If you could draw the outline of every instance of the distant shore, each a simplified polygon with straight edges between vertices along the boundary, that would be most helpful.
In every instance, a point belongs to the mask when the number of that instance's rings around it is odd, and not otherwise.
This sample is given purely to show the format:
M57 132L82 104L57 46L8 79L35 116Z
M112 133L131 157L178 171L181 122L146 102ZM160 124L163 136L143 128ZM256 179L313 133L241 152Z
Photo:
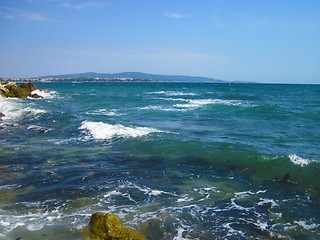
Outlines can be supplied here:
M84 78L80 77L82 78L17 78L7 79L3 79L4 81L17 82L17 83L22 82L20 83L27 82L46 82L50 83L65 82L164 82L159 80L146 79L142 79L124 78Z

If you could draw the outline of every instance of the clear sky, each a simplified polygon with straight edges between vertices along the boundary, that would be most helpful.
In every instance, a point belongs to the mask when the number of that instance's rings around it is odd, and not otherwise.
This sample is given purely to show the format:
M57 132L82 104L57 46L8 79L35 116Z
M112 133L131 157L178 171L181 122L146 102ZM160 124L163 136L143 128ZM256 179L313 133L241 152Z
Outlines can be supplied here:
M131 71L159 74L173 74L210 77L232 81L251 81L273 83L320 83L320 0L150 0L0 0L0 77L34 77L46 75L88 72L113 73Z

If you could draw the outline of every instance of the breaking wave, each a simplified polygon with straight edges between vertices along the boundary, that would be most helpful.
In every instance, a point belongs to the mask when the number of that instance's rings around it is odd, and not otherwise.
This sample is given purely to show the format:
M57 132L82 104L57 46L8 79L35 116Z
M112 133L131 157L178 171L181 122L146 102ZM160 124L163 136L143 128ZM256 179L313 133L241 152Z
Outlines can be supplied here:
M118 110L116 109L106 110L108 109L100 109L96 110L89 111L85 114L92 115L97 115L112 116L120 116L125 114L118 113Z
M156 129L144 127L127 127L120 124L116 124L114 125L106 123L100 122L83 121L81 126L79 129L83 130L87 130L94 139L101 140L106 140L111 139L115 137L120 137L127 138L131 137L136 138L134 137L139 137L150 134L150 133L159 132L163 132L161 131Z
M296 155L296 154L292 154L288 156L291 162L297 165L301 165L299 166L303 167L310 164L311 161L307 159L302 158Z

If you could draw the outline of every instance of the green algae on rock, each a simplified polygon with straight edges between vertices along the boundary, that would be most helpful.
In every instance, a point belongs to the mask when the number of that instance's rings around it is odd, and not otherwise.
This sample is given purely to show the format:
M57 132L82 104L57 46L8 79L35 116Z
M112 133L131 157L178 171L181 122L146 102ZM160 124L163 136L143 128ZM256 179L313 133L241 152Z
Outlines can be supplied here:
M89 239L102 240L146 240L146 238L141 234L133 230L129 229L122 225L121 221L115 214L111 213L96 212L92 214L88 228L85 230L85 234Z
M33 91L38 89L33 83L29 82L20 84L21 85L16 85L16 83L10 82L6 82L5 84L0 86L0 95L4 97L15 98L25 98L29 97L34 98L44 98L35 93L33 93Z

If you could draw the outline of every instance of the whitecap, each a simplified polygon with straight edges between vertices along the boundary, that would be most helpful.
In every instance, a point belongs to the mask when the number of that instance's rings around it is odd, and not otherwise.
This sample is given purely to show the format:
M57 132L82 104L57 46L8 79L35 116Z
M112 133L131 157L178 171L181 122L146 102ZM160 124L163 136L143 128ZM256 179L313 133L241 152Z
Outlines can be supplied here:
M174 91L159 91L155 92L149 92L149 94L156 94L160 95L173 96L193 96L198 95L198 94L190 92L186 92Z
M120 124L116 124L114 125L106 123L100 122L83 121L82 124L79 129L84 130L88 130L92 137L96 139L101 140L111 139L115 137L122 137L127 138L131 137L135 138L136 137L140 137L156 132L160 132L162 131L156 129L145 127L126 127Z
M28 130L32 130L41 132L43 133L51 131L49 130L51 129L47 128L35 125L31 125L27 127Z
M232 106L244 105L242 102L234 100L230 100L212 99L190 99L185 101L187 101L187 103L183 104L175 104L174 107L181 108L189 108L193 109L201 107L206 105L215 104L225 105Z
M292 154L288 156L291 162L297 165L301 165L299 166L303 167L310 164L310 160L306 159L300 157L295 154Z
M45 113L47 113L47 111L42 109L37 109L29 107L25 107L23 100L17 99L11 99L0 97L0 113L3 113L4 115L1 119L3 120L5 124L9 122L11 125L14 121L15 122L21 118L25 115L31 115L32 117L36 117L40 116Z
M145 186L141 187L135 184L133 184L129 186L132 186L147 195L153 196L157 196L163 194L174 195L174 194L166 192L160 190L156 190L146 187Z
M47 113L47 111L42 109L36 109L28 107L26 109L24 109L34 115L43 114L43 113Z
M186 195L185 195L180 198L175 201L178 202L187 202L192 201L195 199Z
M32 94L36 94L44 98L54 98L56 96L56 92L54 91L50 91L38 89L35 90L30 93Z
M143 107L139 107L138 110L147 110L162 111L172 112L187 111L187 109L179 109L172 107L166 107L154 105L148 105L150 106Z
M294 221L294 223L299 225L300 226L308 230L312 230L318 228L320 225L320 224L313 223L309 224L305 221Z
M125 114L121 114L117 112L119 111L116 109L106 110L108 109L97 109L99 110L95 110L86 112L86 114L91 115L96 115L111 116L120 116Z
M0 96L0 113L4 113L4 117L2 117L2 120L7 121L11 121L17 119L21 117L25 111L22 106L22 105L19 101L15 101L18 99L10 99L4 98Z
M266 205L271 205L271 208L278 207L280 206L276 203L277 202L271 199L268 199L260 198L259 202L257 204L258 206L262 206L268 204Z
M180 226L177 230L177 236L174 237L174 240L182 240L186 238L183 238L183 232L186 231L182 228Z

